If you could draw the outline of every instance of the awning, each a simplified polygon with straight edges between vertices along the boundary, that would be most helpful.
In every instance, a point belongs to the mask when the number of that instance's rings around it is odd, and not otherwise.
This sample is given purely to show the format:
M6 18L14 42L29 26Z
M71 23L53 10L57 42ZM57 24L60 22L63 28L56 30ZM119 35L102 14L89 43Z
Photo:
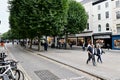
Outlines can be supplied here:
M92 36L93 32L94 31L89 31L87 32L83 32L79 34L76 34L76 37L81 37Z

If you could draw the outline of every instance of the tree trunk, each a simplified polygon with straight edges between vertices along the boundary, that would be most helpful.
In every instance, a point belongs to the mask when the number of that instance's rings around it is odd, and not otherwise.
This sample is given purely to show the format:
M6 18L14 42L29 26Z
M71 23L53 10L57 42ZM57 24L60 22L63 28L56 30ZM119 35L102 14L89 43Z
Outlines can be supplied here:
M38 51L40 51L41 41L40 43L40 38L38 38Z
M33 39L30 39L30 50L32 47L32 43Z
M65 37L65 49L67 49L68 39L68 34L66 32Z

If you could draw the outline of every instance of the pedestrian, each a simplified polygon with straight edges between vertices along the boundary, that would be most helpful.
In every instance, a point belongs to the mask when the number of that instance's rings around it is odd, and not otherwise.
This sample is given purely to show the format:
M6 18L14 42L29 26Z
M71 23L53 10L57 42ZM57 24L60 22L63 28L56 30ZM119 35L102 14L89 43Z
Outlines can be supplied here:
M84 41L82 47L83 51L85 51L85 43Z
M87 50L88 52L88 58L86 64L88 64L88 62L92 59L93 66L96 66L95 59L95 49L93 43L92 46L89 42Z
M47 51L48 45L46 41L44 44L44 50Z
M110 44L107 44L108 51L110 48Z
M97 62L101 62L102 64L102 60L101 57L102 53L106 53L101 49L100 45L98 45L97 50L97 55L96 53L97 57Z
M72 42L70 42L69 45L72 50Z
M1 51L4 50L2 51L7 50L5 46L5 45L4 41L1 41L0 43L0 47Z
M17 43L18 46L19 41L17 40L16 44Z
M12 40L12 44L14 45L14 40Z
M7 52L8 54L8 51L6 47L5 48L5 44L4 41L1 41L0 44L0 62L2 60L3 61L6 56L5 53Z

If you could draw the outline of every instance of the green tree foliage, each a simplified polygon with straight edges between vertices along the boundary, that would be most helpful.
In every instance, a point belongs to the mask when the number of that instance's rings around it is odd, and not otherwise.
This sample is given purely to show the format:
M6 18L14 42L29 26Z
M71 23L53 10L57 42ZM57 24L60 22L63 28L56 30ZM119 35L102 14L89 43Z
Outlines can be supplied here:
M11 31L11 32L16 34L16 35L20 35L17 37L21 37L19 36L24 37L25 37L26 34L25 33L26 28L25 25L25 18L23 14L22 15L23 11L22 12L23 8L21 5L23 4L22 0L21 1L19 0L11 0L13 1L9 1L10 7L9 5L10 15L9 20ZM16 36L14 34L12 35ZM23 17L24 17L24 18L23 19ZM12 31L13 31L14 32L12 32Z
M79 3L73 0L9 0L10 7L9 5L10 15L9 20L10 24L11 32L13 35L14 36L16 36L20 38L28 38L32 39L37 36L39 39L43 36L57 36L61 34L61 30L62 32L65 28L65 32L68 33L73 34L78 33L82 31L86 28L87 19L87 15L83 6Z
M10 27L13 29L18 30L19 33L23 35L22 33L24 33L25 35L32 36L28 33L34 32L32 31L36 31L32 34L37 35L54 35L58 34L67 22L67 14L68 4L68 0L11 0L13 1L9 1L10 5L9 9L10 11Z
M71 0L69 4L69 7L67 20L68 22L66 26L65 25L66 29L66 32L70 34L74 34L79 33L85 29L86 28L87 20L87 15L84 8L81 3L79 3L73 0Z
M0 35L0 37L3 39L1 40L5 40L8 39L8 35L6 31L4 34Z
M67 16L68 4L68 0L11 0L9 1L10 7L9 5L10 15L10 19L9 17L10 23L10 27L12 31L16 31L17 32L16 34L20 36L22 38L31 38L31 39L37 36L39 40L43 35L49 36L50 35L59 35L59 34L61 30L67 22Z

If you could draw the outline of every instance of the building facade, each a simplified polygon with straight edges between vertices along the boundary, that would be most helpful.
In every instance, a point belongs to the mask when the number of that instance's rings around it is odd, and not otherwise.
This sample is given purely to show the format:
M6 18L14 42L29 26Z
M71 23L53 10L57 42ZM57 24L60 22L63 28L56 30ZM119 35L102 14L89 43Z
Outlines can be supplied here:
M85 44L86 47L87 45L87 41L91 39L92 40L93 40L92 37L93 32L92 28L93 24L92 25L92 20L91 20L93 16L92 11L92 0L84 0L80 3L85 4L82 6L84 6L88 15L88 19L87 28L80 34L76 34L77 40L77 45L83 46L82 45L84 42Z
M95 44L99 43L101 46L106 48L108 44L109 44L112 49L120 49L120 0L84 0L81 2L85 8L86 12L87 12L89 17L87 27L88 28L84 30L87 32L88 31L89 33L89 31L93 32L91 34L91 39L94 44Z
M112 38L112 49L120 49L120 0L115 0L111 1L113 2L113 8L112 6L113 13L112 11L113 16L112 14L113 18L113 22L112 35L113 33Z

